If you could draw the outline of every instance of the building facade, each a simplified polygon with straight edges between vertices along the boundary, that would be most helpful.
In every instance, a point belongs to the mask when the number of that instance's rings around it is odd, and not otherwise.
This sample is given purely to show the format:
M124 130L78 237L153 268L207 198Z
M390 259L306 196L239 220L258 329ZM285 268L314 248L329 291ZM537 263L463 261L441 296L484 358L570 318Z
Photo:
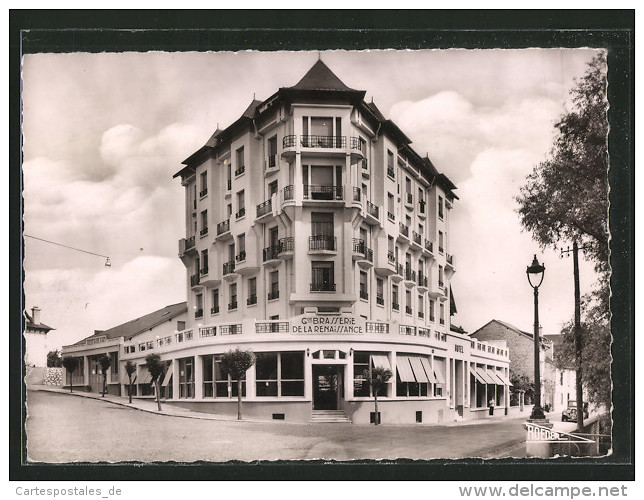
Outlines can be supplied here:
M450 280L455 271L455 259L450 253L450 213L457 198L451 181L411 148L409 138L372 103L364 102L364 91L349 88L319 60L295 86L283 87L263 102L254 100L230 127L217 129L205 145L185 160L177 175L185 192L185 236L179 240L179 256L185 266L188 314L185 328L152 347L169 365L162 384L168 403L215 413L236 414L237 385L221 369L220 356L232 348L251 349L256 355L256 364L248 370L242 387L245 417L306 421L328 414L357 423L373 422L373 396L367 378L373 367L388 367L394 376L378 396L382 423L433 423L486 416L489 401L502 408L508 406L509 358L505 344L479 342L450 329ZM140 339L124 339L122 362L130 360L142 366L146 352L139 351Z
M33 307L30 314L25 312L26 321L24 334L25 344L25 366L43 368L47 366L48 343L47 338L47 334L54 329L41 322L40 316L41 310L37 307Z

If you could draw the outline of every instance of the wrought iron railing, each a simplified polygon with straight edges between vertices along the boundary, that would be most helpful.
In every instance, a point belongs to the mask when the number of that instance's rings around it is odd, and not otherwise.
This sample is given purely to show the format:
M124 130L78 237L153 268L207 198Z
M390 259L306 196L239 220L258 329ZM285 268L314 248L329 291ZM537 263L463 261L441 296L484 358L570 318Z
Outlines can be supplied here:
M263 261L272 260L277 259L279 254L279 249L280 249L279 245L274 245L276 246L267 247L263 249Z
M310 285L310 291L318 292L319 291L335 291L336 289L336 285L337 284L326 281L313 281Z
M198 274L190 276L190 280L191 286L195 286L199 284L200 282L200 277Z
M225 262L223 265L223 275L226 275L234 272L235 268L235 261L228 261L230 262Z
M297 136L295 135L288 135L283 138L283 148L291 148L296 146Z
M224 325L220 326L220 334L223 335L228 335L241 334L242 332L242 325L240 324L232 324L228 325Z
M257 303L257 298L256 294L251 294L247 299L247 305L252 305Z
M294 237L290 236L292 237L287 237L279 239L279 252L280 254L284 252L294 251Z
M218 314L220 310L219 306L215 306L211 308L211 314Z
M423 244L422 243L422 240L421 235L414 230L413 232L412 230L412 238L413 242L419 245Z
M409 227L404 224L401 222L399 222L399 227L400 233L407 237L409 236Z
M397 310L399 310L399 303L396 302L392 302L392 309Z
M276 166L276 155L270 155L269 157L268 155L267 164L268 168L272 168Z
M208 190L209 189L205 188L204 189L200 191L199 195L200 197L204 197L208 192Z
M294 197L294 187L293 185L289 185L284 187L284 200L292 200Z
M221 222L217 224L217 235L220 235L230 230L230 220L228 219L226 220Z
M236 262L241 262L246 260L246 251L240 251L239 254L237 254L235 258Z
M203 317L203 309L197 309L195 312L195 318L199 318Z
M367 210L367 213L374 217L374 218L379 219L379 207L371 202L367 200L366 206Z
M376 301L378 305L384 305L384 296L381 294L377 294L376 297Z
M238 176L245 172L245 165L243 165L238 168L238 169L235 170L235 176Z
M369 296L368 292L365 290L360 290L359 294L360 298L364 300L368 300Z
M350 140L350 147L351 149L355 149L362 152L363 153L365 152L363 147L364 143L364 142L360 141L360 137L351 137Z
M200 231L200 235L203 236L208 234L208 228L207 226L203 228Z
M236 214L235 213L237 220L245 215L245 207L241 207Z
M395 221L395 216L392 212L388 211L387 212L387 216L390 221Z
M425 239L424 245L427 250L432 253L433 253L433 242L432 242L427 239Z
M272 210L272 201L273 200L269 199L257 205L257 213L256 217L258 218L271 212Z
M395 264L395 256L393 251L388 251L387 254L387 259L390 264Z
M382 333L389 334L389 323L373 322L366 322L365 329L366 333Z
M325 250L336 251L336 237L332 236L322 235L314 235L309 237L309 250L317 251L320 250Z
M200 270L200 275L202 276L207 275L209 270L207 265Z
M357 187L353 187L353 201L355 201L359 202L361 199L361 188Z
M184 249L187 250L195 246L195 237L194 235L185 239Z
M289 333L289 321L268 321L266 322L257 322L255 325L256 333Z
M387 174L390 178L395 179L395 172L393 167L392 166L388 166L387 169Z
M301 147L314 148L346 148L346 136L335 136L313 135L304 135L300 137L300 143Z
M416 280L416 272L412 269L408 267L406 267L404 273L404 279L407 281L411 281L415 282Z
M235 301L228 304L228 311L237 309L238 305L239 304Z
M279 297L279 290L273 290L267 293L267 300L271 300L278 299Z
M318 200L343 200L343 186L333 186L311 185L303 185L303 196L305 199Z

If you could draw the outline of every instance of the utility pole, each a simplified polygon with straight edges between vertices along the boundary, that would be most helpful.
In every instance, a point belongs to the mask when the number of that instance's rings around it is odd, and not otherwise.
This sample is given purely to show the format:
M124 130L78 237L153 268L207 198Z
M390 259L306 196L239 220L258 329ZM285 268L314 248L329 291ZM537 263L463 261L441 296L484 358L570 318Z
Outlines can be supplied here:
M575 310L574 313L574 335L576 359L576 393L577 415L577 427L579 431L583 428L584 410L582 377L583 373L582 362L582 345L580 317L581 312L579 274L579 267L578 256L579 248L576 240L574 240L572 250L568 248L565 250L561 248L561 256L566 255L572 251L573 259L574 287ZM582 247L583 251L587 247Z

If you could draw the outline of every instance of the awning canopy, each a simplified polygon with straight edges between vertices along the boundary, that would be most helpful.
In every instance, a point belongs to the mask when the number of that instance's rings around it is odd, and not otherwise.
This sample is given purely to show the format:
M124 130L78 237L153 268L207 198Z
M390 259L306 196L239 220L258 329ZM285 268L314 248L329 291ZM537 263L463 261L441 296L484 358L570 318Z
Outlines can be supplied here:
M382 367L391 370L391 365L390 365L388 357L384 355L378 354L372 354L371 356L372 362L374 367Z
M416 380L410 364L408 356L397 355L396 362L396 366L399 377L402 382L416 382Z
M497 374L496 370L494 369L488 368L487 371L491 378L495 379L495 384L498 385L504 385L504 381Z
M417 356L409 356L409 360L417 382L422 383L428 383L429 381L421 362L421 358Z
M478 372L477 367L474 367L474 368L470 370L470 372L479 383L483 384L487 384L487 380L482 377Z
M171 363L165 374L165 376L162 383L162 387L166 387L169 383L172 377L173 373L173 366Z
M120 374L120 379L122 384L127 385L130 383L129 378L126 371L123 369ZM137 372L134 372L131 377L132 379L132 383L136 383L137 376Z
M492 384L496 385L496 379L491 377L487 372L485 368L476 366L475 369L480 378L485 382L481 383L488 384Z
M421 357L419 358L427 376L430 383L437 384L438 382L431 367L429 363L429 359L425 357Z
M504 385L512 386L508 377L501 371L497 371L497 374L502 381L503 381Z
M147 384L151 382L152 378L151 373L147 370L147 366L144 365L139 367L138 371L137 384Z
M436 369L436 366L434 366L433 369L434 375L436 379L436 383L439 384L445 384L445 378L441 372L441 371Z

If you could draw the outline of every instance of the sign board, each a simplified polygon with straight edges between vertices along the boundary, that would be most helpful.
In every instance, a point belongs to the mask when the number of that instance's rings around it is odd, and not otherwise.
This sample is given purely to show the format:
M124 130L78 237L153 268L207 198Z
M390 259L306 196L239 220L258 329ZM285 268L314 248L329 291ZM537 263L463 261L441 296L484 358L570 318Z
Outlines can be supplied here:
M329 315L308 314L294 317L291 322L292 334L339 334L360 335L365 333L366 320L363 318L352 315Z
M560 431L556 431L548 427L538 425L527 421L524 425L525 425L527 432L527 442L536 442L559 443L565 442L574 443L584 443L588 442L593 443L593 440Z

